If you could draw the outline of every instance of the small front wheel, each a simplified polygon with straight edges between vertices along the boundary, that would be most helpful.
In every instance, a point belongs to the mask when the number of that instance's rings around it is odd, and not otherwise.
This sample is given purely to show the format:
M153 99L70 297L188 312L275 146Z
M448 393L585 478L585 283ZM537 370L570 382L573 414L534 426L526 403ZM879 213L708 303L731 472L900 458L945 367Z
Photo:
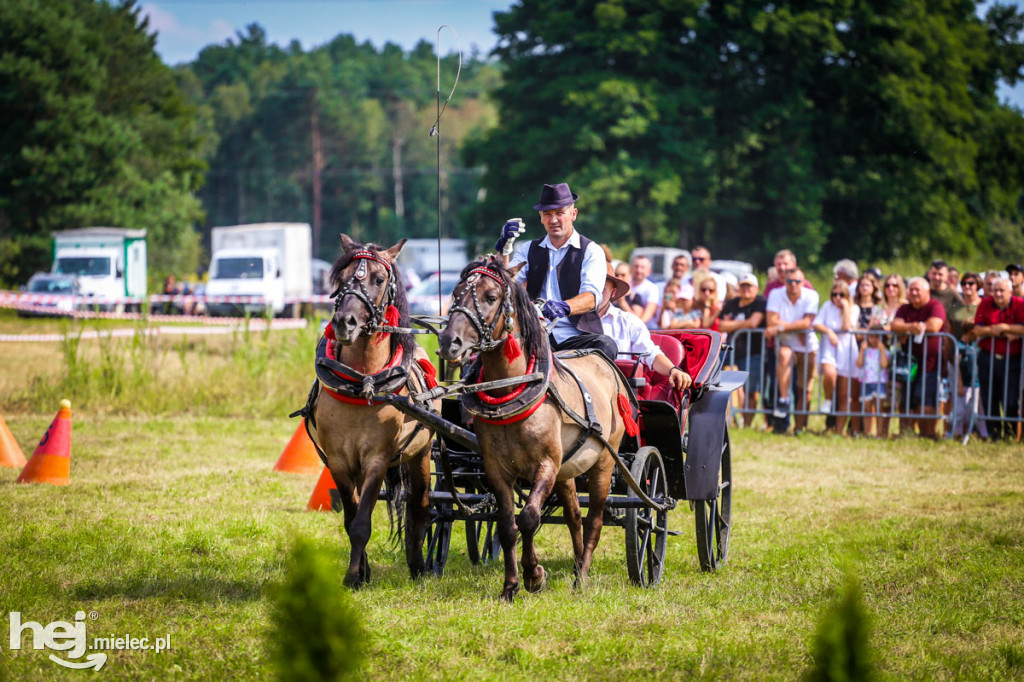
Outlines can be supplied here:
M626 508L624 521L627 569L631 581L636 585L649 588L658 584L663 573L668 533L668 510L659 511L650 507ZM668 495L664 464L659 452L655 447L645 446L638 451L629 472L649 498L656 500L668 500Z

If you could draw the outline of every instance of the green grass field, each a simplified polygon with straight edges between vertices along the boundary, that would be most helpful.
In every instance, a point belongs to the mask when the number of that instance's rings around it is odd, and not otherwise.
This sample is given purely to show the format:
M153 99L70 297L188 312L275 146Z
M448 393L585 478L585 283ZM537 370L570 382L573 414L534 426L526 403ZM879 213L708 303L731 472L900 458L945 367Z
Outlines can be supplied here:
M712 575L698 571L692 516L684 503L669 519L681 536L670 539L664 581L652 591L634 588L626 576L622 529L606 527L586 590L571 589L571 548L564 527L545 527L539 537L540 558L550 574L546 592L522 595L512 606L499 603L501 567L470 565L458 526L445 577L409 581L402 553L388 546L386 512L379 507L371 549L372 585L351 595L369 633L365 678L600 679L632 678L795 679L810 670L812 642L820 617L837 601L848 574L858 578L871 625L871 649L876 669L885 679L1022 679L1024 670L1024 455L1019 446L904 440L885 442L804 436L795 439L736 429L733 452L733 531L729 563ZM28 456L57 410L51 399L62 389L75 404L71 486L19 485L15 469L0 469L0 680L79 679L90 672L61 669L39 649L8 649L9 611L44 625L86 611L88 636L170 637L170 651L114 651L99 675L122 679L265 679L273 676L269 644L272 585L281 581L292 541L303 536L326 548L342 575L349 547L338 514L304 511L316 478L275 473L271 469L296 425L284 412L303 403L312 372L302 359L312 333L292 333L198 343L162 340L140 356L144 370L131 369L105 404L102 376L76 396L58 345L0 344L0 413ZM206 379L230 384L201 392L202 380L188 374L206 352ZM174 400L147 402L152 372ZM87 366L99 366L99 343L80 351ZM18 325L0 317L0 333Z

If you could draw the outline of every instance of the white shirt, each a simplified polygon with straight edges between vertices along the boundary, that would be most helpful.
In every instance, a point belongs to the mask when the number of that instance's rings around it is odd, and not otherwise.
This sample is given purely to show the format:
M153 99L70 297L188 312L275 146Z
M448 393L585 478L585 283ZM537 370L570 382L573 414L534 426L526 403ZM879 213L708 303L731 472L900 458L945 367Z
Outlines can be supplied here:
M640 304L645 309L651 302L660 307L661 299L661 294L657 284L646 278L641 283L635 284L631 281L631 289L630 294L639 298ZM652 329L658 328L658 317L656 313L647 323L647 326Z
M778 313L780 322L789 323L801 320L806 315L816 316L819 306L819 295L814 290L801 286L800 296L795 303L790 300L785 287L779 287L770 292L767 301L767 312ZM818 346L816 334L809 332L786 332L779 335L779 342L799 352L815 352Z
M624 311L612 305L601 319L604 334L614 339L620 353L641 353L640 360L647 368L652 368L656 356L661 352L659 347L653 342L650 332L638 316L630 312Z
M583 256L582 261L579 293L589 292L593 294L595 299L595 310L601 299L607 268L604 252L596 242L591 241ZM540 247L548 249L548 270L539 297L548 300L565 300L561 294L558 282L558 269L568 252L570 246L580 248L580 236L578 230L574 229L569 238L559 249L554 246L547 234L539 244ZM523 262L523 268L517 273L517 282L525 283L529 268L528 257L530 241L526 241L517 247L510 261L511 268ZM563 343L566 339L582 334L572 324L566 316L557 320L550 331L556 343Z

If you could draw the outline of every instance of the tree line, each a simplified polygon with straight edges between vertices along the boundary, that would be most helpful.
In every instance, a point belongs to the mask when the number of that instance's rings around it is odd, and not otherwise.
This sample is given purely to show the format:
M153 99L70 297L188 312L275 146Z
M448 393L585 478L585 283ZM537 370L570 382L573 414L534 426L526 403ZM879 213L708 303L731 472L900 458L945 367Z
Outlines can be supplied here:
M766 264L777 248L793 248L804 261L1024 253L1024 116L997 99L997 84L1018 82L1024 65L1024 15L1014 6L993 4L980 17L972 0L855 0L754 2L750 0L522 0L494 17L498 46L491 55L464 55L459 86L441 121L440 178L444 236L466 236L485 249L505 217L528 214L542 182L568 181L581 196L579 225L589 236L616 246L706 244L719 254ZM185 273L202 267L202 245L210 226L248 222L301 221L314 225L315 256L334 257L339 232L383 242L437 234L438 149L429 132L437 114L436 48L426 40L407 51L391 43L377 48L345 34L313 49L268 44L265 31L255 24L178 68L164 65L155 52L155 40L136 0L111 3L92 0L1 0L0 34L0 281L10 286L48 265L50 231L90 225L145 227L150 233L151 270ZM459 58L446 53L441 61L443 99L454 81Z

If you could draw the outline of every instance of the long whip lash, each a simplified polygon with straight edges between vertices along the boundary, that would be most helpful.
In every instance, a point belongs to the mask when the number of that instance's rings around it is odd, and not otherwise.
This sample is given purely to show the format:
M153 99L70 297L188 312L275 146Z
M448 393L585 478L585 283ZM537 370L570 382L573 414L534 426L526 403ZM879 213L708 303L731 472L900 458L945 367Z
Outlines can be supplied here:
M437 85L436 90L437 112L435 122L428 134L437 137L436 153L437 157L437 168L436 172L437 188L437 220L438 286L438 308L439 314L443 306L441 268L441 229L442 221L441 198L441 145L440 124L441 118L456 89L461 74L462 58L461 43L455 30L450 25L441 25L437 31ZM442 108L441 101L441 56L440 39L441 31L446 28L451 31L457 41L458 55L458 67L454 83L450 92Z

